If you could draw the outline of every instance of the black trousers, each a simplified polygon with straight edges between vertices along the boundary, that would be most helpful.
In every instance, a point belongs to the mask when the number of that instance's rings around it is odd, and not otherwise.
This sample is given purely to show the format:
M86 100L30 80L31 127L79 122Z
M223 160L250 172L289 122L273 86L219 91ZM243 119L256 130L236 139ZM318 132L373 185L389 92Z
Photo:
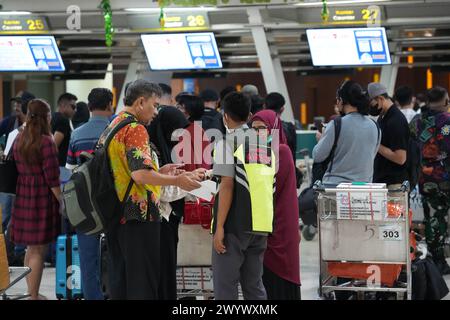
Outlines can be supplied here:
M107 234L107 242L109 255L108 268L108 280L110 288L111 299L130 300L154 300L158 299L158 287L160 275L160 222L148 222L128 221L126 224L118 226Z
M177 256L178 231L180 220L178 216L171 214L168 222L163 217L161 224L161 267L160 280L158 292L159 292L159 299L164 300L177 300L177 283L176 278Z
M264 266L263 271L263 277L262 277L264 285L267 295L267 300L301 300L301 293L300 286L296 284L286 280L280 277Z

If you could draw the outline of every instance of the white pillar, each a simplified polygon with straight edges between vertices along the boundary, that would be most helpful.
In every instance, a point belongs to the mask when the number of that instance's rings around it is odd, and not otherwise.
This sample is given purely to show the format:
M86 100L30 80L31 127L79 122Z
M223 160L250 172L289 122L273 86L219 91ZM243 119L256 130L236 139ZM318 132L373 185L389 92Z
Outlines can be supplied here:
M164 83L170 86L172 76L172 72L156 72L154 71L142 72L142 69L149 68L148 63L142 64L135 61L142 59L142 55L139 53L134 53L131 58L131 61L128 67L124 82L121 91L119 99L117 104L116 113L120 112L124 105L123 103L123 99L125 95L125 87L127 83L132 82L139 79L144 79L154 83Z
M386 87L389 95L392 97L394 93L398 71L399 66L398 65L400 61L400 56L396 55L392 55L391 57L392 61L392 65L386 65L382 67L380 79L380 83L384 84ZM402 47L397 43L391 43L390 45L390 49L394 52L396 52L396 50Z
M252 33L265 85L267 93L274 92L278 92L283 95L286 101L285 110L282 115L283 120L294 123L294 119L293 112L280 60L278 57L272 58L272 55L277 55L277 52L271 51L265 31L260 12L258 8L249 7L247 10Z
M125 87L127 83L134 81L138 79L138 74L139 64L137 61L141 56L141 54L136 52L132 54L129 66L128 67L124 82L117 103L116 114L118 114L124 106L123 101L125 94Z

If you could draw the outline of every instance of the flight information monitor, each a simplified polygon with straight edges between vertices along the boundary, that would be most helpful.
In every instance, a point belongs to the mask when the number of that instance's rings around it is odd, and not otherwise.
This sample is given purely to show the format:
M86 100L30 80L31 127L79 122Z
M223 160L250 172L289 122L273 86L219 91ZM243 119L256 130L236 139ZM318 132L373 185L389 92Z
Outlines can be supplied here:
M59 50L54 37L52 36L0 36L0 72L41 72L64 71L65 69Z
M219 69L223 67L214 35L211 31L207 33L182 33L160 34L151 34L141 35L142 42L151 68L153 70L171 70L202 69Z
M381 27L375 28L350 28L328 29L309 29L306 31L312 59L314 66L355 66L382 65L391 64L391 59L386 34L385 28Z

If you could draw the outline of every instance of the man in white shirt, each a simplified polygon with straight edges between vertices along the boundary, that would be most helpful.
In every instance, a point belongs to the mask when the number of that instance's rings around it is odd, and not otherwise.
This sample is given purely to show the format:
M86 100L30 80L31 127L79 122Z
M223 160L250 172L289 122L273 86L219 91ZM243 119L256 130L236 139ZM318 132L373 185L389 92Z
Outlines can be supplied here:
M397 88L394 95L394 99L397 104L409 123L410 123L413 118L417 115L417 112L413 110L415 103L415 99L413 95L413 92L411 88L406 86L402 86Z

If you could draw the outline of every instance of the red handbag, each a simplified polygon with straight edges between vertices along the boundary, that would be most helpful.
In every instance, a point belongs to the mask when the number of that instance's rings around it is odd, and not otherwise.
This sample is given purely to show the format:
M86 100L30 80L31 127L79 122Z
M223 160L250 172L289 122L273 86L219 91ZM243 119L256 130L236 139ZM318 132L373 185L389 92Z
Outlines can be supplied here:
M185 201L183 224L200 224L203 228L208 229L211 227L212 213L214 202L214 198L211 202L201 199L197 199L197 201Z

